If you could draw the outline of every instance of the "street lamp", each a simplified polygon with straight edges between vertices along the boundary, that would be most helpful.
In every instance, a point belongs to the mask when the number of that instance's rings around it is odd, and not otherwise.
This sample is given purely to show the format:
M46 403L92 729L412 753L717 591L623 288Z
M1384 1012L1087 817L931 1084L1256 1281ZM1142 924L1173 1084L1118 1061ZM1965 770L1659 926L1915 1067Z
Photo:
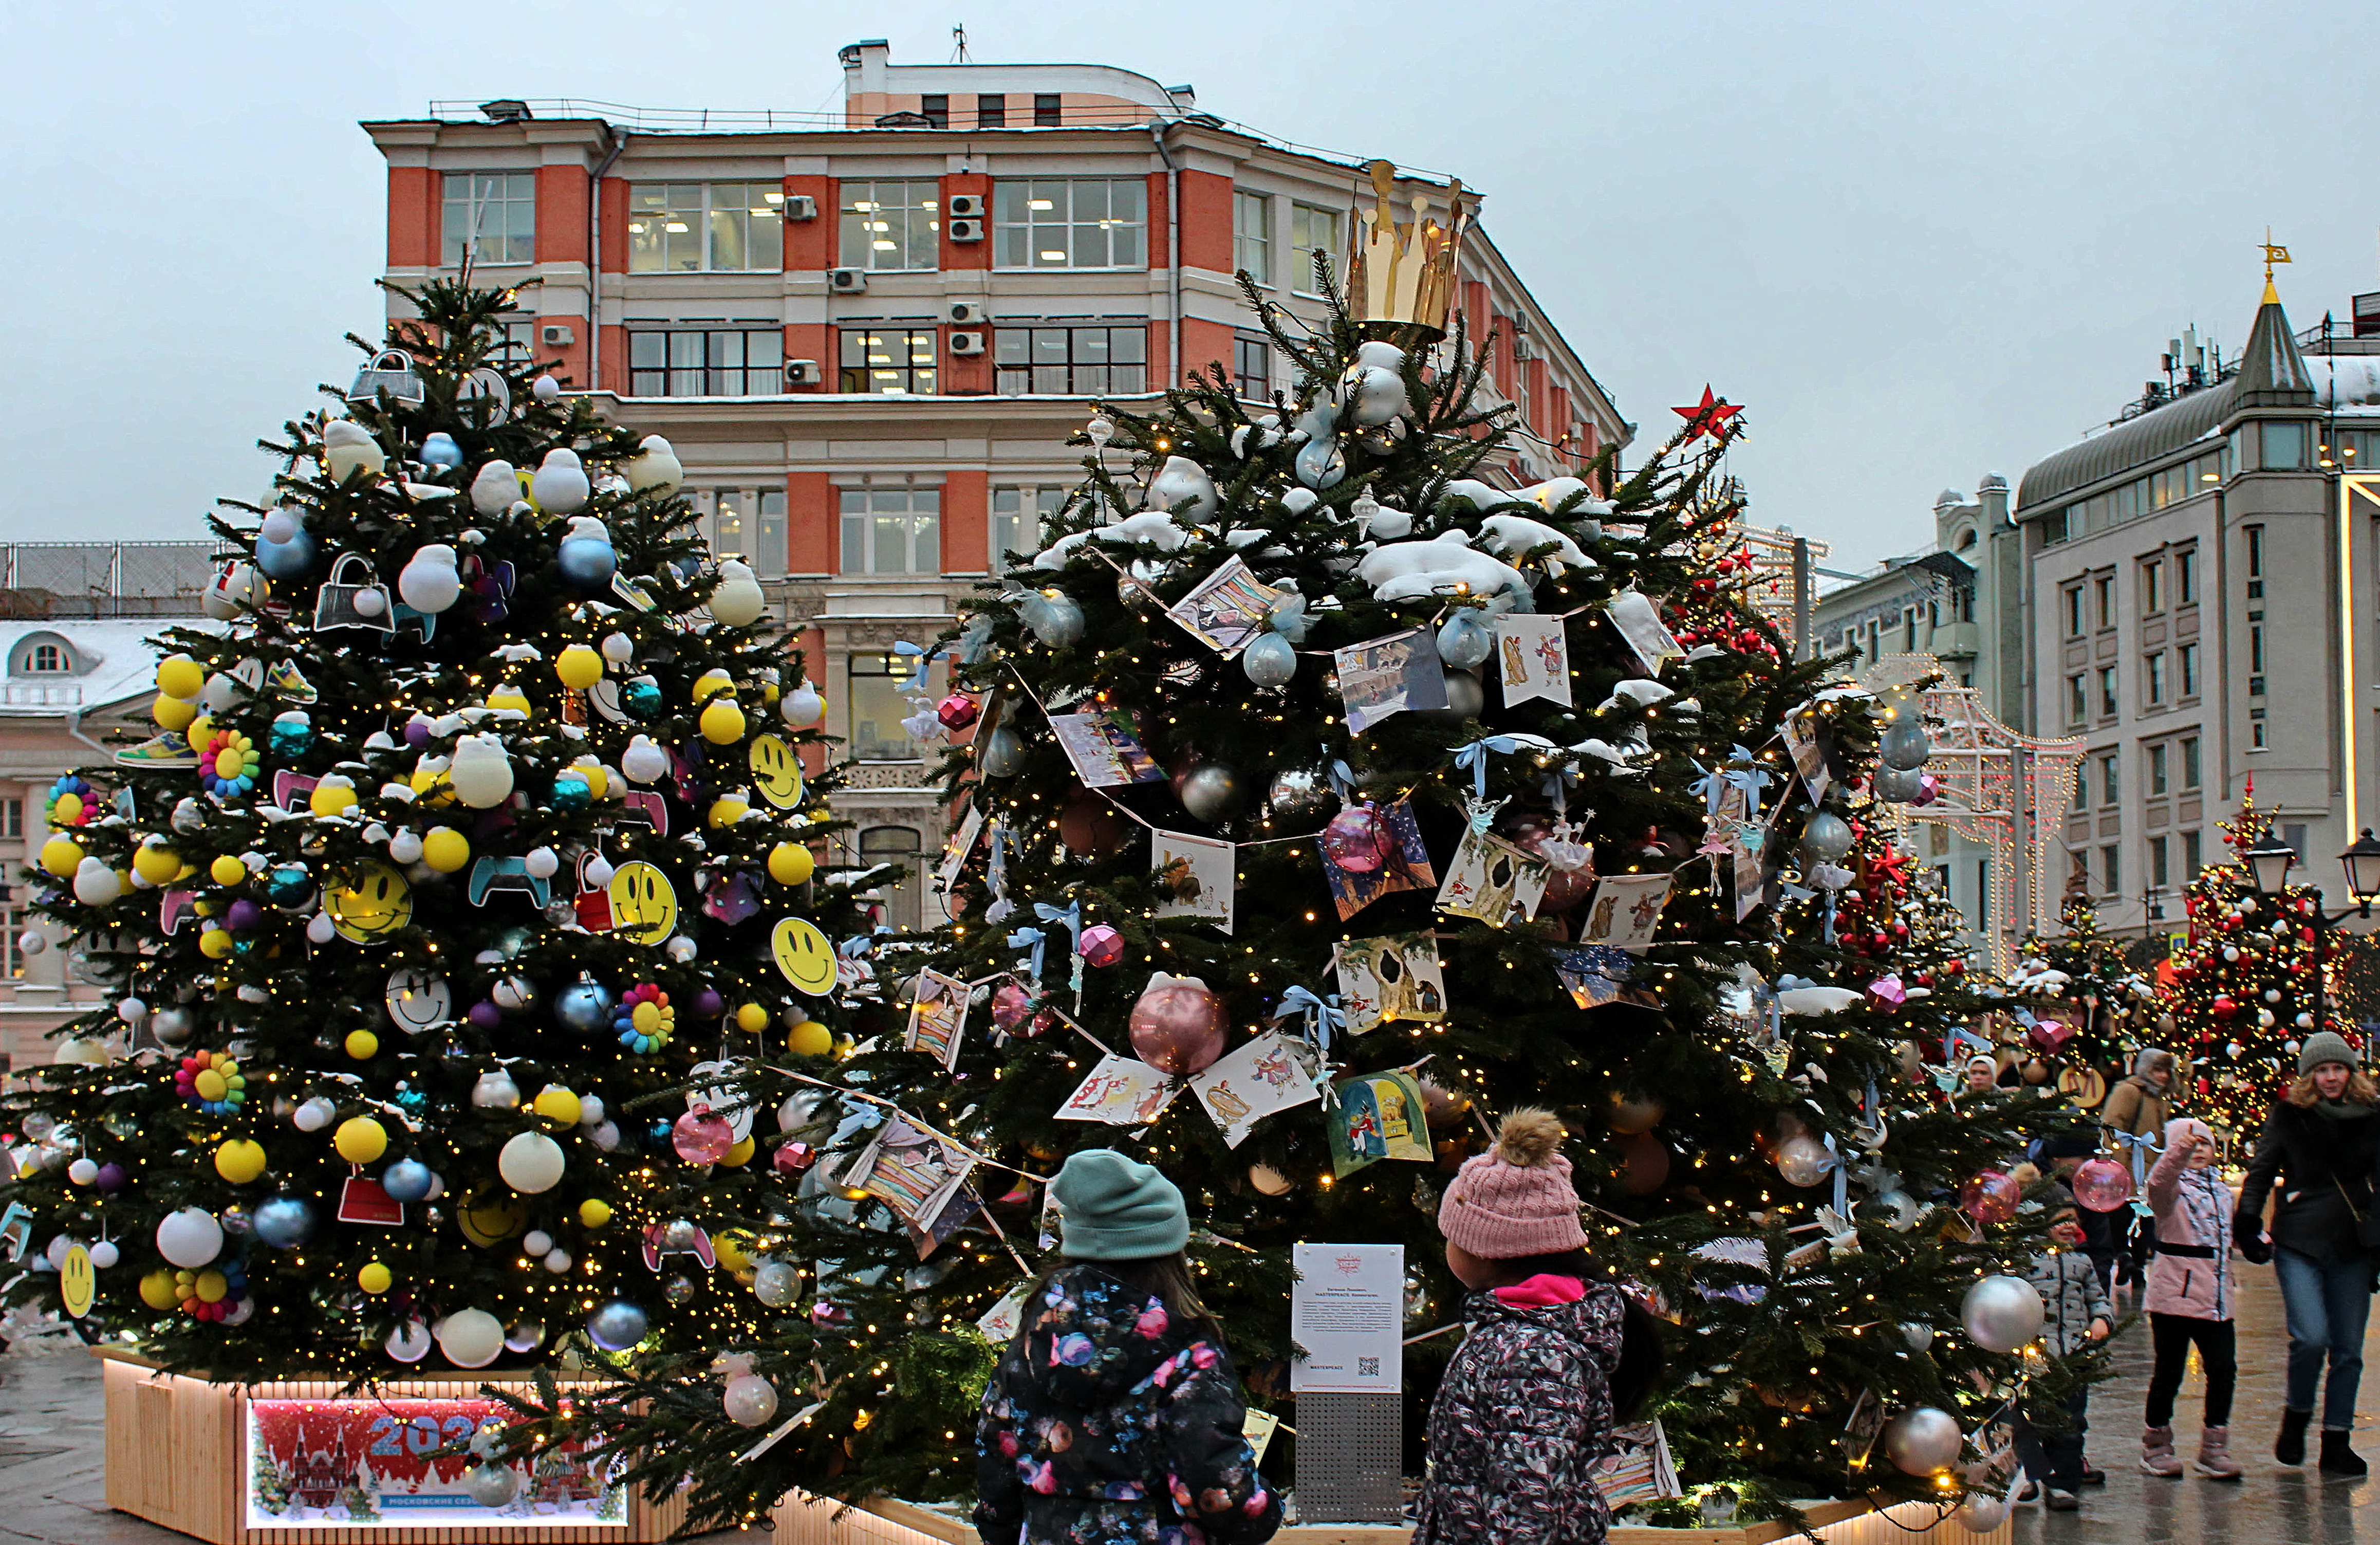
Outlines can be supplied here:
M2297 855L2292 847L2273 838L2268 833L2253 846L2242 850L2240 858L2248 869L2253 889L2260 896L2272 897L2286 890L2288 872L2296 861Z
M2356 842L2339 855L2350 893L2357 902L2360 917L2370 918L2372 902L2380 896L2380 840L2376 840L2372 829L2365 827Z

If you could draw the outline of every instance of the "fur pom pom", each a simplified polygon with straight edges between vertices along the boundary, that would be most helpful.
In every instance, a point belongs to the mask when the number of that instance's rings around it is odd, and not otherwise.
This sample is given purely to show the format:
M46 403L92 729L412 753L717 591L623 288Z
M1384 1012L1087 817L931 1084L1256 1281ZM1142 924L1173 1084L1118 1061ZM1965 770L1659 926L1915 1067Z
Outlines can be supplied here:
M1506 1115L1500 1124L1495 1151L1496 1158L1507 1164L1523 1168L1543 1167L1558 1151L1567 1133L1558 1116L1543 1109L1523 1107Z

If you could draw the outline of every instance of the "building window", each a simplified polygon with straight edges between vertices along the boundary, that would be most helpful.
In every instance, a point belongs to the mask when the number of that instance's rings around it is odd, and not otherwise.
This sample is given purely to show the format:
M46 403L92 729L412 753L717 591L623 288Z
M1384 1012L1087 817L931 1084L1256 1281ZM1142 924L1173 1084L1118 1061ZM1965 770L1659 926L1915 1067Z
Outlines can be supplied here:
M1236 394L1243 400L1259 402L1269 400L1270 393L1270 376L1273 350L1269 337L1244 335L1236 336L1234 346L1234 382Z
M686 397L770 395L783 393L783 333L780 325L753 323L706 327L632 328L628 333L631 395L646 397Z
M2202 786L2200 738L2192 736L2184 737L2180 741L2180 776L2182 789L2196 790Z
M1038 178L1003 180L995 184L994 211L997 265L1005 269L1092 269L1146 267L1147 184L1129 178Z
M1975 866L1975 888L1974 892L1975 927L1978 931L1988 931L1991 926L1991 911L1990 862L1988 858L1977 858Z
M2168 791L2169 748L2167 743L2160 741L2147 746L2148 781L2147 794L2163 795Z
M897 686L914 673L912 666L899 656L882 653L854 654L849 660L846 701L849 717L849 755L863 761L919 760L920 751L901 723L914 712Z
M921 94L920 113L928 121L928 127L936 129L946 129L949 126L949 96L945 93Z
M840 221L840 266L880 272L935 270L939 265L940 185L930 180L843 182Z
M1062 99L1059 93L1037 93L1034 98L1034 121L1036 127L1058 127L1062 125Z
M2262 750L2269 748L2268 722L2262 714L2262 710L2252 710L2250 723L2251 736L2251 750Z
M766 183L633 184L629 190L629 269L636 274L779 271L783 265L782 189Z
M450 173L443 176L443 201L442 215L443 263L449 268L462 265L468 253L474 266L528 264L534 261L536 174L532 173Z
M2087 719L2087 694L2086 676L2078 674L2068 676L2068 721L2070 725L2081 725Z
M2245 528L2247 576L2251 578L2260 578L2264 577L2265 556L2265 528L2257 525Z
M2177 651L2179 658L2180 696L2186 700L2195 698L2199 693L2199 644L2192 642L2180 645Z
M43 642L33 645L26 656L25 674L45 675L52 674L65 674L68 668L66 654L60 644Z
M2083 590L2082 586L2078 584L2066 588L2062 592L2067 638L2080 638L2085 631L2085 618Z
M2102 808L2112 808L2119 803L2119 755L2110 751L2099 758L2100 797Z
M1003 327L998 331L996 347L997 390L1003 395L1121 395L1143 392L1146 376L1146 327L1141 325L1113 326L1093 324Z
M26 957L19 942L25 931L27 915L22 909L11 908L5 912L5 931L0 931L0 963L5 965L6 977L13 980L22 980L26 975Z
M2261 425L2261 467L2267 470L2303 470L2307 465L2308 425L2296 421L2266 421Z
M905 487L846 489L841 494L843 572L849 574L929 575L941 573L939 536L940 490Z
M2122 884L2119 845L2115 844L2101 845L2099 848L2102 894L2112 898L2121 894Z
M844 330L841 336L840 392L851 395L933 395L936 391L937 331L930 326L915 328L892 326Z
M2283 823L2279 828L2284 845L2291 849L2300 863L2304 862L2307 847L2307 825L2303 823Z
M2168 859L2168 839L2162 835L2149 837L2147 845L2149 883L2153 888L2161 889L2169 884Z
M786 493L782 489L729 489L693 494L698 509L707 509L699 524L712 554L748 562L759 578L783 578L786 570Z
M1334 264L1340 261L1341 218L1339 212L1295 201L1291 206L1291 231L1292 288L1301 294L1319 294L1319 286L1314 260L1317 253L1330 256Z
M2090 807L2090 781L2086 769L2078 769L2071 809L2074 813L2086 812Z
M2117 668L2113 666L2100 667L2098 677L2101 716L2105 718L2115 718L2119 711Z
M2144 680L2146 702L2152 706L2162 706L2166 700L2167 676L2167 655L2162 651L2146 656Z
M2197 600L2195 549L2184 549L2173 554L2174 580L2174 603L2179 606L2193 605Z
M977 100L977 128L990 128L1006 127L1006 108L1004 93L979 93Z
M1259 286L1271 286L1271 225L1272 201L1268 194L1235 190L1233 201L1235 268Z
M753 542L747 554L758 576L765 578L784 577L788 567L787 494L783 489L759 490L752 502L755 517Z
M1041 548L1048 524L1062 511L1067 491L1062 487L999 487L992 489L990 551L990 572L995 576L1007 573L1011 566L1007 555L1014 552L1028 559Z
M2140 566L2140 582L2143 615L2154 615L2163 612L2163 565L2152 559Z
M2095 607L2097 627L2103 630L2115 625L2115 581L2112 574L2097 577L2094 581Z
M859 858L864 869L890 863L900 867L897 877L878 880L871 888L883 896L883 912L879 921L899 931L914 931L921 926L921 835L916 829L905 827L875 827L859 833Z
M0 838L19 839L24 835L23 821L24 801L21 797L12 797L0 800Z
M741 490L723 490L709 496L712 512L702 523L712 555L718 557L744 558L749 531L747 495Z
M2265 628L2260 625L2252 625L2249 630L2249 665L2250 676L2248 691L2251 696L2263 696L2265 690L2264 678L2266 670Z

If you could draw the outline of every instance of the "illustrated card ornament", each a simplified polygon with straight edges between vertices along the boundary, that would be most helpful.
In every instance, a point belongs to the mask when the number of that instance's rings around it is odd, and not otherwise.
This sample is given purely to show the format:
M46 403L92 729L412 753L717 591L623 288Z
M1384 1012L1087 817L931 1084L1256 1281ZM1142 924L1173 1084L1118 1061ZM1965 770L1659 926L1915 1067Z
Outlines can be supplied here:
M1342 942L1334 946L1334 966L1348 1032L1361 1035L1387 1022L1438 1023L1446 1019L1446 995L1442 967L1434 935L1423 932Z
M1797 712L1787 715L1780 727L1780 733L1795 767L1804 783L1814 804L1822 803L1831 782L1825 748L1821 738L1821 721L1815 712Z
M1534 916L1552 874L1551 861L1475 827L1467 829L1437 898L1437 908L1451 915L1474 918L1498 927Z
M935 870L933 883L937 893L946 894L965 864L985 826L985 818L980 807L972 807L948 841Z
M1434 1157L1422 1119L1424 1106L1417 1079L1410 1073L1399 1070L1351 1077L1333 1084L1327 1128L1336 1178L1342 1178L1379 1160L1433 1161Z
M1225 934L1232 932L1235 897L1235 845L1226 841L1160 830L1151 833L1152 872L1160 899L1154 914L1159 917L1195 917L1217 921Z
M1342 811L1318 839L1322 855L1326 880L1342 922L1385 895L1436 884L1437 877L1408 798L1383 807L1361 806Z
M1356 736L1399 712L1445 709L1448 705L1444 673L1431 630L1416 628L1335 650L1333 653L1349 733Z
M390 1197L378 1180L358 1174L344 1180L336 1218L339 1223L386 1226L402 1226L405 1220L404 1205Z
M1685 658L1685 651L1661 619L1654 602L1640 591L1627 590L1613 596L1606 604L1605 614L1650 675L1658 675L1668 661Z
M1119 1125L1144 1125L1155 1121L1171 1099L1173 1091L1165 1074L1140 1060L1111 1054L1104 1056L1054 1115L1057 1120L1099 1122Z
M1556 947L1553 954L1558 977L1578 1008L1590 1009L1619 1000L1634 969L1634 958L1625 951L1604 943Z
M1088 787L1108 787L1164 781L1165 774L1138 739L1129 713L1121 710L1050 715L1050 722L1059 743L1081 781Z
M926 1229L965 1182L974 1161L947 1144L896 1119L887 1123L841 1178L844 1185L881 1199L911 1229Z
M1582 943L1601 944L1633 952L1649 948L1671 887L1670 874L1617 874L1600 878L1589 905L1580 940Z
M1191 1078L1187 1084L1222 1132L1227 1147L1236 1148L1249 1134L1256 1123L1266 1116L1319 1100L1322 1094L1315 1077L1314 1054L1308 1046L1269 1031L1251 1040Z
M918 975L904 1043L906 1050L922 1051L939 1060L947 1070L954 1065L962 1040L970 991L966 981L925 967Z
M1656 1420L1613 1429L1603 1454L1589 1468L1589 1478L1612 1511L1641 1502L1683 1495L1660 1422Z
M1241 558L1234 555L1167 610L1168 615L1227 660L1234 658L1265 628L1271 607L1286 591L1257 580Z
M1494 628L1504 706L1508 707L1543 697L1565 706L1573 706L1564 618L1550 615L1507 614L1495 619Z

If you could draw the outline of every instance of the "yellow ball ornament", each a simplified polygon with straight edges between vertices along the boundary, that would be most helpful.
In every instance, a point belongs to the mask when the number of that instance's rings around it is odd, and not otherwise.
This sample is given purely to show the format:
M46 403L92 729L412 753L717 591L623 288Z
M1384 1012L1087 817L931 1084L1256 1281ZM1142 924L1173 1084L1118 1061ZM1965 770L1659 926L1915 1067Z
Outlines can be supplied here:
M609 790L609 775L600 762L591 756L580 759L572 765L588 785L590 798L601 799L606 797Z
M700 705L717 694L732 691L734 685L733 679L724 669L714 667L697 679L690 691L693 704Z
M359 1270L357 1276L358 1286L367 1294L376 1296L387 1292L393 1284L393 1274L388 1266L374 1260Z
M733 1273L752 1270L754 1263L749 1248L755 1242L751 1235L739 1230L731 1230L721 1233L711 1237L715 1259L719 1266ZM731 1164L741 1162L731 1154L721 1162Z
M81 845L64 833L52 835L44 844L40 854L40 865L46 872L62 879L70 878L76 873L85 855Z
M252 1183L262 1174L267 1165L267 1153L260 1143L245 1139L230 1139L220 1145L213 1155L214 1168L221 1177L236 1186ZM222 1078L210 1068L194 1083L212 1076L220 1085Z
M816 1057L825 1055L833 1049L833 1035L827 1026L816 1020L806 1020L791 1028L787 1037L787 1048L794 1055Z
M726 1167L739 1167L748 1162L757 1150L757 1141L748 1135L731 1148L717 1162Z
M748 803L740 794L726 794L715 799L706 814L706 825L713 829L732 826L741 820L750 808Z
M582 1100L574 1092L559 1086L549 1085L539 1093L531 1104L536 1114L560 1126L572 1126L578 1124L582 1115Z
M581 1204L578 1210L578 1217L582 1225L590 1228L600 1228L607 1225L613 1216L613 1210L608 1203L601 1200L590 1198Z
M698 727L705 739L715 745L731 745L743 738L747 728L747 716L731 697L720 696L712 699L704 708L698 719Z
M202 690L205 678L203 668L188 654L177 654L160 661L154 679L161 693L176 699L193 699Z
M815 856L808 846L795 843L782 843L771 848L767 858L767 867L771 879L782 884L797 885L808 881L815 870Z
M555 663L556 674L565 687L574 690L586 691L602 679L605 668L602 657L595 649L584 644L573 644L563 650Z
M50 817L55 824L62 826L79 824L84 815L84 803L79 795L68 793L59 795L55 801Z
M218 886L232 886L245 882L249 875L247 865L237 857L223 853L212 859L209 867L209 878Z
M152 715L160 727L167 731L178 732L187 728L197 716L197 705L179 697L160 694L152 703Z
M174 1309L180 1301L176 1274L171 1268L162 1268L145 1275L140 1280L139 1292L142 1302L152 1309L162 1311Z
M200 933L199 943L202 955L209 959L220 960L226 958L234 953L236 942L229 931L221 928L211 928Z
M339 1156L350 1163L363 1164L376 1162L387 1150L387 1134L376 1119L359 1116L350 1118L341 1124L334 1136L334 1146Z
M769 1012L761 1005L755 1003L746 1003L735 1010L735 1022L739 1029L748 1033L758 1033L766 1028L770 1021Z
M518 712L526 719L532 712L528 700L518 686L508 683L498 687L489 694L486 706L492 711Z
M379 1039L375 1033L368 1029L359 1028L349 1033L345 1039L344 1046L346 1054L353 1060L368 1061L377 1054L380 1048Z
M430 829L422 837L422 862L436 872L452 873L461 870L469 861L471 855L469 840L460 832L449 827L438 826Z
M228 1295L229 1285L224 1272L210 1269L199 1272L193 1283L194 1296L202 1303L212 1304L221 1302Z
M326 780L309 793L309 808L312 814L319 816L338 816L354 808L359 801L351 782Z
M136 849L133 858L133 870L142 879L155 885L163 885L177 878L183 870L183 861L177 851L161 842L152 839Z

